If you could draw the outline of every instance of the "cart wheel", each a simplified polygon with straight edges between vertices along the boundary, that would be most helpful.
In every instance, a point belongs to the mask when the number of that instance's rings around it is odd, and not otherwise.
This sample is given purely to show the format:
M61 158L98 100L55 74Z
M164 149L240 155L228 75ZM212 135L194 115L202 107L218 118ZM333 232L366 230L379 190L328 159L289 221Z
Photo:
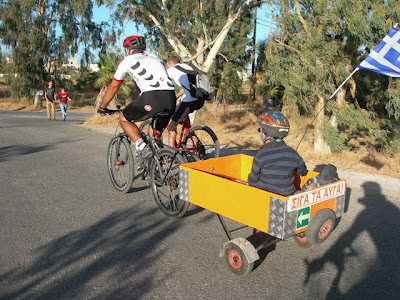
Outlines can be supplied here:
M293 237L297 245L301 247L302 248L310 248L312 245L308 240L305 232L303 232L298 234Z
M319 244L325 241L333 230L334 229L335 221L336 216L335 216L334 212L329 209L322 209L315 214L311 220L307 228L306 233L306 237L309 243L314 244Z
M249 263L247 258L242 249L237 245L233 243L230 243L226 245L225 250L225 258L229 268L234 274L240 276L248 274L252 271L254 266L254 262L250 263Z

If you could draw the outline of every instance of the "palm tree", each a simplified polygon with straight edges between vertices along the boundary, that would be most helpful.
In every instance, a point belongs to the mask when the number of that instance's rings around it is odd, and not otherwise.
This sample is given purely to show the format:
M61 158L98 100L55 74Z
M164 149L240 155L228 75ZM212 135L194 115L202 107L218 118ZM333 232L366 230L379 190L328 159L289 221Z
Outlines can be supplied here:
M118 58L115 56L110 56L106 59L101 59L99 65L100 69L98 73L99 73L99 77L94 83L94 87L101 89L96 99L95 103L95 107L99 107L111 81L113 80L113 76L118 65ZM119 90L126 95L130 93L130 90L128 86L124 84L122 84ZM118 103L118 98L117 93L108 106L115 107Z

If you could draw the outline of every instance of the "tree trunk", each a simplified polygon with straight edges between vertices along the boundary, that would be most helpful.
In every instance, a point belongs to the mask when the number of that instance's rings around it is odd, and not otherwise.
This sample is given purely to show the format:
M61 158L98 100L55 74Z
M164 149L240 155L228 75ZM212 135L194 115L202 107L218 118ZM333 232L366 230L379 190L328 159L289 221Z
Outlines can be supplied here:
M34 101L34 107L37 109L41 108L42 104L42 96L38 94L40 93L36 92L35 94Z
M316 113L319 113L317 117L315 123L316 121L314 136L314 151L318 153L325 154L331 154L331 150L330 148L325 141L322 134L322 127L325 116L324 115L325 109L323 109L324 104L324 100L322 96L320 94L318 97L318 101L316 107ZM320 113L321 108L322 110Z
M340 108L344 108L346 103L345 99L346 93L346 89L347 88L343 87L337 92L336 97L336 101L338 105ZM335 127L339 126L338 125L337 120L337 116L334 114L333 114L330 121L332 126Z
M102 101L103 98L108 88L108 86L103 86L100 91L96 98L95 105L96 109L97 108L101 105ZM115 95L113 99L111 101L108 106L111 107L115 107L119 104L117 95Z

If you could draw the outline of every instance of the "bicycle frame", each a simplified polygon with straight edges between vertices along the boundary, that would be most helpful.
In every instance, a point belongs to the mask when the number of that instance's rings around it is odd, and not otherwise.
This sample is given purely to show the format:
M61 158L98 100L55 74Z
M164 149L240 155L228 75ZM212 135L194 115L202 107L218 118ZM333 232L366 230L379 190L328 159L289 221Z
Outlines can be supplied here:
M191 151L195 150L198 151L198 149L199 145L203 145L202 144L200 140L196 135L195 133L191 134L189 130L191 127L190 120L187 118L182 125L182 127L178 141L179 142L175 142L175 146L176 148L180 148L181 147L181 143L185 132L187 133L189 139L190 138L191 139L193 147L191 148L186 147L182 148L187 151Z

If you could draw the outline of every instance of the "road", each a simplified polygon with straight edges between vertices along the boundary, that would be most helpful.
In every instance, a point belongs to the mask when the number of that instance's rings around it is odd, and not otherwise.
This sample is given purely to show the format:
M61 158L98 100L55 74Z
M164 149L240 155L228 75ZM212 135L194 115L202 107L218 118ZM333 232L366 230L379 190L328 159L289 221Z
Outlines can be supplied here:
M0 112L0 299L281 299L398 299L400 292L400 199L400 180L392 178L339 170L339 176L347 180L348 189L346 212L327 242L308 249L299 248L293 239L277 243L275 247L261 251L262 260L250 275L239 277L230 273L223 259L218 257L220 248L227 239L215 215L195 207L182 219L170 219L159 211L145 182L138 180L129 194L121 194L113 189L106 170L106 152L111 133L91 129L80 125L89 114L69 112L68 121L48 121L44 112Z

